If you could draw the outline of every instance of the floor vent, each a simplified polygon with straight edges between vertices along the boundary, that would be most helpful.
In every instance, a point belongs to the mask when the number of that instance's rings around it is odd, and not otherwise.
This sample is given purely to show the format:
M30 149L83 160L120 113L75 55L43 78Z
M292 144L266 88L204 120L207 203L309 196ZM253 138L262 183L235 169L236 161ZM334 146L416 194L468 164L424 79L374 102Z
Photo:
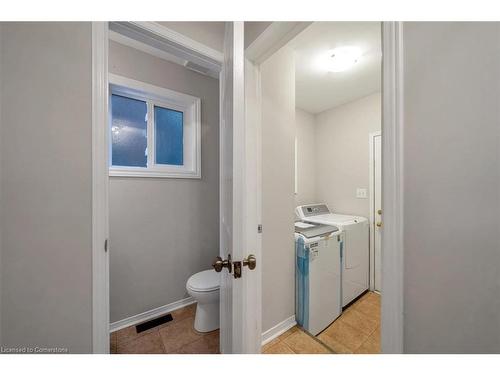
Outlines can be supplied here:
M173 320L173 318L171 314L167 314L165 315L164 315L146 322L136 325L136 332L139 333L143 332L150 329L160 325L164 324Z

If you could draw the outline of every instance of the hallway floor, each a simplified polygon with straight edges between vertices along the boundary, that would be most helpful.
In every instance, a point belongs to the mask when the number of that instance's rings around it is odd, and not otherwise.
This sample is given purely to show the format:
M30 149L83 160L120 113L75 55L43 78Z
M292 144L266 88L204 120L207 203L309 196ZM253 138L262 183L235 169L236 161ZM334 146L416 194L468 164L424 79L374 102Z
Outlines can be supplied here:
M338 319L315 338L296 326L271 341L262 347L262 354L327 354L331 353L346 354L356 353L363 354L373 354L380 353L380 294L368 292L346 309ZM193 328L196 305L194 304L171 312L173 320L140 333L136 332L135 325L110 333L110 353L115 354L219 354L219 330L207 333L199 333Z
M171 312L173 319L174 320L137 334L135 326L131 326L111 333L110 338L110 354L217 354L219 351L219 330L214 331L207 333L200 333L194 330L194 318L196 307L196 303Z
M340 317L316 337L312 337L296 326L287 331L262 347L262 353L267 354L317 354L326 353L349 354L375 354L380 353L380 295L373 292L368 292L343 311Z

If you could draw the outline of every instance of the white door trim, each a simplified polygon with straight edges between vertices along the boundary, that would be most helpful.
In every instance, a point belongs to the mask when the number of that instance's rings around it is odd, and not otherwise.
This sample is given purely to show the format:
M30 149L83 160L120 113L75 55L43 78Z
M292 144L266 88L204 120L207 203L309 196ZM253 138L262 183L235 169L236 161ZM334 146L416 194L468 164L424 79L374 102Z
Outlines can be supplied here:
M251 61L257 65L261 64L263 62L305 29L313 23L311 22L272 22L245 50L245 58Z
M221 70L223 61L223 54L219 51L213 49L184 35L159 24L155 22L123 22L110 22L109 27L111 32L111 36L114 40L129 46L185 66L189 62L197 66L198 71L213 77L217 78Z
M375 220L374 210L375 202L375 191L374 187L375 183L375 179L374 172L375 174L374 165L375 158L374 151L374 145L375 137L381 136L381 131L377 131L369 134L369 211L369 228L370 232L369 245L369 255L370 259L369 262L369 286L371 291L375 290L375 224L374 226Z
M383 73L382 91L383 95L382 120L382 205L384 212L384 226L382 232L382 246L384 250L382 256L382 290L381 339L382 353L403 353L403 321L404 317L403 302L403 221L404 217L403 194L404 173L403 154L403 131L404 127L403 104L403 65L404 61L403 38L403 22L382 22Z
M92 22L92 349L93 353L109 353L109 253L105 247L109 232L108 183L108 74L108 22Z

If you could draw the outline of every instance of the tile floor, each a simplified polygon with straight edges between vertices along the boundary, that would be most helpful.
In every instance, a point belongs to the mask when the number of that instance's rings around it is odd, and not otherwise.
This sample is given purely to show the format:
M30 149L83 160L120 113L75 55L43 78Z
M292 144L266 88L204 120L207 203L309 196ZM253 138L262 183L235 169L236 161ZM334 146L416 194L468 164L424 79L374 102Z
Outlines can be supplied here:
M294 327L277 338L265 345L262 349L263 354L302 354L325 353L352 354L352 353L367 354L373 354L380 353L380 295L372 292L368 292L344 311L341 316L326 329L315 338L309 335L297 327Z
M292 328L262 347L262 354L327 354L331 353L348 354L352 353L373 354L380 352L380 295L372 292L368 292L346 309L340 317L316 337L311 336L296 326ZM203 334L195 331L193 325L196 305L194 304L172 312L173 321L164 324L138 334L134 326L111 333L110 352L114 354L214 354L219 353L219 330Z
M217 354L219 351L219 330L207 333L200 333L194 330L193 325L196 305L194 304L171 312L173 321L161 325L140 333L136 332L135 326L128 327L111 333L110 352L113 354Z
M265 354L330 354L334 352L318 339L308 334L298 327L296 326L274 339L262 347L262 353Z

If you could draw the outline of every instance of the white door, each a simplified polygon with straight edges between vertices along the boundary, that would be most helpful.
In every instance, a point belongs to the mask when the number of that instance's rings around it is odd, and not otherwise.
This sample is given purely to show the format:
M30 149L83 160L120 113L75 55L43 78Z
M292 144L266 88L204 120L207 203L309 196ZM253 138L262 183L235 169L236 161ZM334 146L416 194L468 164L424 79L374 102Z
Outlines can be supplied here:
M260 250L256 246L258 238L256 211L258 189L252 185L256 180L255 155L256 154L253 130L245 121L245 90L243 22L226 22L224 49L224 61L220 84L221 90L220 166L220 257L224 260L231 258L231 273L228 268L221 269L221 284L220 299L221 325L220 336L222 353L260 353L261 340L260 324L260 266L259 262ZM256 269L252 270L242 262L251 254L256 255ZM237 278L239 261L241 266L241 277Z
M382 161L381 154L381 135L376 135L373 140L373 147L374 155L373 153L374 171L374 209L373 216L375 221L374 230L374 290L381 292L381 237L382 215L381 192L381 165Z

